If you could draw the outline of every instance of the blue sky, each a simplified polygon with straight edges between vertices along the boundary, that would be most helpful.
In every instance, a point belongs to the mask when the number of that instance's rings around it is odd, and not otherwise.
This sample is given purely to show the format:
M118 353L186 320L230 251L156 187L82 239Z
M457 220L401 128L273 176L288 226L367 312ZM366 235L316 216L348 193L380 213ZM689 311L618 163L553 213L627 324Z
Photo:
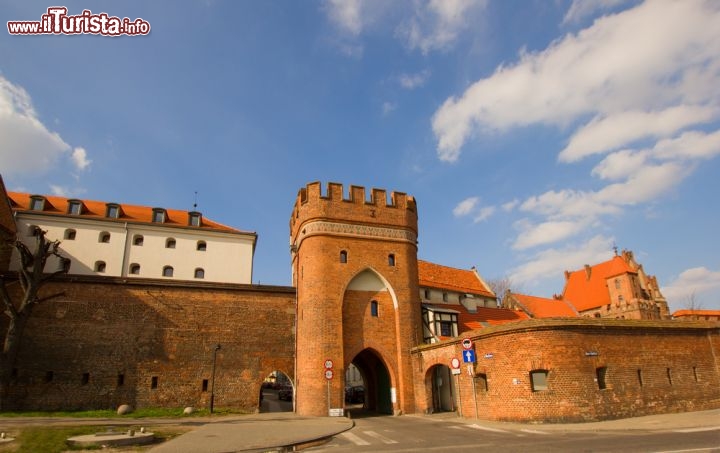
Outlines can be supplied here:
M515 290L548 297L563 290L564 272L612 258L613 246L632 250L649 274L656 275L673 310L683 308L692 294L705 309L720 309L720 215L718 207L720 156L720 3L712 1L531 0L303 1L72 1L61 3L74 15L86 10L150 22L148 36L50 35L22 36L0 33L0 170L10 190L191 210L195 197L205 217L260 235L255 256L254 282L289 285L288 220L298 188L314 180L339 182L414 194L419 203L419 258L459 268L474 266L488 279L510 277ZM52 3L1 1L2 21L38 20Z

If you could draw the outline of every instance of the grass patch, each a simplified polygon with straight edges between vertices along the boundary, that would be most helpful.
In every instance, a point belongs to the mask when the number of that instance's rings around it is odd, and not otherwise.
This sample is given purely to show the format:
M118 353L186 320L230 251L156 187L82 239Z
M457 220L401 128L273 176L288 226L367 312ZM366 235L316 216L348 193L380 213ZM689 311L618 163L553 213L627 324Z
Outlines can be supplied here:
M14 442L0 447L0 452L25 453L59 453L69 451L101 450L101 447L72 447L65 443L67 439L74 436L95 434L106 430L107 426L78 426L76 427L31 427L21 428L17 434ZM176 437L187 430L181 429L166 429L153 430L156 440L154 445ZM141 451L152 447L150 446L129 446L117 448L121 450L134 451Z

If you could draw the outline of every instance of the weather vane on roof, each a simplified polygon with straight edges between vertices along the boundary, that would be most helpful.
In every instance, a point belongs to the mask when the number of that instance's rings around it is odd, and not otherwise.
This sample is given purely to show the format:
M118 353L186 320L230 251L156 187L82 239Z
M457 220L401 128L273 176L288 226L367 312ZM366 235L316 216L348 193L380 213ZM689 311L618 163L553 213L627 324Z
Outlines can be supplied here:
M618 256L618 248L615 242L613 242L613 248L615 256Z
M196 190L194 193L194 200L193 209L194 211L197 210L197 201L198 193Z

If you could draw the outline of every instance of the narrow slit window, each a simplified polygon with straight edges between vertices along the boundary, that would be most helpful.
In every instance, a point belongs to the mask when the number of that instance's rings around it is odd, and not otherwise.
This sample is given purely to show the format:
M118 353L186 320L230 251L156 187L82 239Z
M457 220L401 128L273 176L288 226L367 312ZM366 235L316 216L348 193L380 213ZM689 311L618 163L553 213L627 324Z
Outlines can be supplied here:
M596 369L596 378L599 390L603 390L607 388L606 381L607 367L599 367L597 368Z
M378 317L379 315L379 311L378 302L374 300L372 301L371 302L371 316L374 317Z
M119 387L123 386L125 382L125 378L124 374L120 373L117 376L117 386Z
M388 265L392 267L394 267L396 263L395 256L394 254L389 254L388 257Z
M642 387L644 383L643 382L642 370L640 369L637 370L637 375L639 386L641 386Z
M671 386L673 385L672 374L671 368L667 367L669 368L666 368L666 373L668 382Z
M340 263L344 264L347 263L347 251L343 250L340 253Z
M208 379L203 379L202 382L202 392L207 392L208 390Z
M87 373L83 373L81 379L81 385L88 385L90 380L90 373L86 372Z
M157 389L158 387L158 378L157 376L153 376L151 379L151 389Z
M699 382L698 372L697 371L697 367L695 366L692 367L693 373L693 374L695 382Z

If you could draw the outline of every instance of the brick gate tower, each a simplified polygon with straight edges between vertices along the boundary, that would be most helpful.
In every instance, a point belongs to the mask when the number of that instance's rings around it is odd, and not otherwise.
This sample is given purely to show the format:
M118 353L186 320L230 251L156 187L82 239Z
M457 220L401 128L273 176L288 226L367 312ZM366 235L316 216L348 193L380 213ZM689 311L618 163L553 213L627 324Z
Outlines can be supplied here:
M329 183L323 195L320 182L314 182L299 190L290 223L293 282L297 289L296 375L296 410L298 414L319 416L328 414L328 408L344 408L345 371L352 363L360 371L365 387L364 405L368 409L383 413L414 413L413 373L409 351L422 340L417 261L417 212L414 198L403 193L391 193L389 204L384 190L373 189L367 201L364 187L350 186L348 199L344 197L342 184ZM332 360L332 379L325 379L325 364Z

